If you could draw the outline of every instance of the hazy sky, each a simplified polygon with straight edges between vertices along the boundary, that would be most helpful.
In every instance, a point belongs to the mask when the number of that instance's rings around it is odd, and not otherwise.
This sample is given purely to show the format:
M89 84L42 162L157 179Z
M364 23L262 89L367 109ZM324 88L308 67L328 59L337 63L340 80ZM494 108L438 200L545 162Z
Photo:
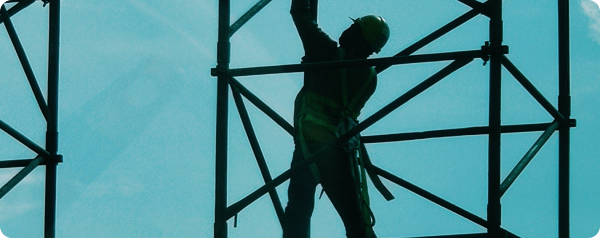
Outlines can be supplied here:
M217 1L202 0L180 1L130 0L110 2L61 0L59 151L65 159L58 167L56 237L213 237L216 79L210 76L210 69L216 65ZM600 145L598 141L600 113L600 7L589 0L571 0L571 41L572 117L578 121L571 135L571 237L592 238L600 229ZM471 136L368 145L370 156L375 164L481 217L486 218L487 194L487 136ZM485 126L488 120L489 66L477 59L396 110L361 134L369 135L479 126ZM401 1L395 0L320 1L320 26L335 40L351 22L348 18L377 13L389 22L391 34L388 44L377 57L391 56L471 9L458 1L442 0ZM557 1L532 0L528 1L505 0L504 5L504 44L510 47L508 57L553 104L557 106ZM502 199L504 228L522 237L557 237L558 136L556 132ZM232 37L231 68L298 63L304 53L289 14L290 0L275 0ZM371 188L372 207L377 219L375 230L380 238L486 232L483 228L383 179L397 199L389 202ZM45 124L6 32L0 29L0 102L0 119L40 145L44 145ZM44 167L39 167L0 201L0 230L10 238L43 237ZM229 111L229 204L237 201L264 184L233 102ZM12 19L42 89L46 94L47 62L47 8L37 1ZM378 88L358 119L366 118L450 62L393 66L379 75ZM238 77L239 81L291 123L293 100L302 83L302 73L266 76ZM245 100L273 178L289 168L293 148L292 137ZM503 69L502 94L502 123L506 125L551 122L553 118ZM237 229L229 220L229 237L281 237L281 229L267 195L239 213ZM415 54L459 51L479 49L488 38L488 17L479 16ZM542 132L502 135L502 180L506 176ZM343 237L343 225L325 195L316 204L312 227L313 237ZM1 160L34 158L35 154L4 133L0 133ZM255 0L232 0L232 22L253 5ZM1 169L0 183L5 184L19 169ZM282 202L287 202L287 181L277 189Z

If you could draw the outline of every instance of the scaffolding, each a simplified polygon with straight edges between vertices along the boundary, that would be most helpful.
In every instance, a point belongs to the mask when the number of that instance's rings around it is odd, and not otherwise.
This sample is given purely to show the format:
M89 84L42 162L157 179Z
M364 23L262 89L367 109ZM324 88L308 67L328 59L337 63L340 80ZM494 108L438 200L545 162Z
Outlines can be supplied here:
M49 16L48 71L47 86L47 101L45 100L27 56L11 21L11 17L33 4L36 0L9 0L0 7L0 23L4 25L24 71L38 105L47 124L46 133L46 143L44 148L29 139L0 119L0 129L38 155L34 159L12 160L0 160L0 168L13 168L24 167L16 175L0 188L0 199L5 195L37 167L44 164L46 168L45 183L44 231L44 238L55 238L56 191L56 170L58 163L62 162L62 156L57 154L58 148L58 82L59 76L59 46L60 0L43 0L44 6L48 5Z
M558 109L547 100L507 57L508 46L503 45L502 0L488 0L484 2L473 0L457 0L472 9L403 50L394 56L374 59L242 68L233 69L229 68L230 58L230 37L272 0L261 0L230 26L230 0L219 0L219 10L217 56L217 67L212 69L212 76L217 76L216 149L215 210L214 238L227 238L227 221L259 198L268 193L280 222L284 212L275 188L290 178L291 172L303 168L316 161L316 155L353 137L444 78L477 58L489 61L489 125L484 126L398 134L363 136L361 141L365 143L391 142L457 136L488 135L488 202L486 220L374 165L372 167L376 174L398 185L487 229L487 233L445 235L436 237L519 237L501 227L501 198L515 180L540 149L557 130L559 135L558 208L558 233L561 238L569 237L569 172L570 128L575 126L575 120L570 118L571 104L570 94L569 35L569 0L558 0L558 51L559 57L558 74L559 82ZM434 62L451 61L448 65L393 101L323 148L301 163L273 178L268 169L243 101L242 96L252 103L292 136L294 130L292 126L239 82L235 77L298 72L349 67L359 67L374 66L378 74L392 65L415 63ZM227 140L229 93L230 88L248 138L263 177L265 184L239 201L227 207ZM552 122L535 124L501 125L501 74L503 66L553 118ZM416 51L479 15L489 18L489 40L478 50L412 55ZM543 130L542 134L503 181L500 174L501 150L500 142L502 133L517 133ZM311 0L311 6L317 6L317 0Z

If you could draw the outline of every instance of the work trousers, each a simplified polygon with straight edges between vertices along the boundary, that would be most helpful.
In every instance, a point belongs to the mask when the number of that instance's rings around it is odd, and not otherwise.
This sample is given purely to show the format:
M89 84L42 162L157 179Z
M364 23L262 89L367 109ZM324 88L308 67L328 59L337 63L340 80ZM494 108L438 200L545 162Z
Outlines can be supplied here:
M346 235L349 238L365 238L367 233L367 229L373 229L366 224L362 213L357 181L352 176L348 154L341 148L334 148L319 155L317 162L320 174L323 189L341 218L345 227ZM313 174L310 169L307 167L300 170L297 170L292 173L288 190L288 202L285 212L283 227L283 238L310 238L310 221L314 207L314 200L317 183ZM296 147L293 154L292 167L305 159L299 143L296 143ZM307 143L311 153L314 153L326 145L321 143Z

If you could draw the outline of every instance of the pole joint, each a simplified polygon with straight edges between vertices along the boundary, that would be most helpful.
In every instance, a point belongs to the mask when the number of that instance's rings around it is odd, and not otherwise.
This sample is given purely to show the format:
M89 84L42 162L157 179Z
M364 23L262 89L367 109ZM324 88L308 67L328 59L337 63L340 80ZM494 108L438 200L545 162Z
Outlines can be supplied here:
M485 66L490 59L491 56L497 54L502 54L500 55L508 54L509 52L509 47L506 45L495 46L491 46L489 41L487 41L481 46L482 54L483 54L482 59L484 61L483 66Z

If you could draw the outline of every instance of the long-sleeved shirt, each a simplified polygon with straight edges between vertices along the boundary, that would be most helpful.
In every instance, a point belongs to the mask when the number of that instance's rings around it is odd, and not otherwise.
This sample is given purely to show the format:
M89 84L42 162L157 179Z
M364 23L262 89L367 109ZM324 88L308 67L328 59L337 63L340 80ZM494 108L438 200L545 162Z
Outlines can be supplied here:
M295 125L298 129L300 118L304 116L305 120L302 121L302 130L307 141L313 141L327 143L339 136L336 130L340 122L346 117L350 117L356 121L361 109L374 92L376 85L376 75L371 67L364 67L360 68L350 68L343 70L338 69L311 71L305 72L303 89L298 94L295 105ZM292 0L291 14L302 42L306 54L302 62L309 63L344 60L343 55L344 50L338 47L336 42L320 29L315 18L312 14L309 0ZM346 75L346 88L347 100L344 104L341 74L344 70ZM352 100L358 95L356 102L352 108L348 108L343 105Z

